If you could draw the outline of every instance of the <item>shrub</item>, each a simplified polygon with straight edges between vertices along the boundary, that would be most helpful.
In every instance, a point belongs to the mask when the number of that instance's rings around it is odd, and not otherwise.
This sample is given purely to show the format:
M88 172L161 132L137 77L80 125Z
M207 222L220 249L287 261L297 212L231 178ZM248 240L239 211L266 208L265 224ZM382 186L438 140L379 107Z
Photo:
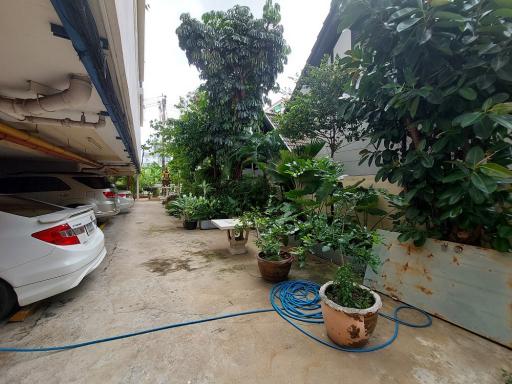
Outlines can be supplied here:
M346 0L341 8L342 28L352 28L355 38L354 47L343 60L346 76L345 90L352 95L360 119L367 123L366 133L375 149L362 150L362 161L373 162L380 168L375 178L403 186L402 198L396 205L400 214L396 221L402 241L412 239L417 246L423 244L428 236L470 244L490 246L501 251L510 250L512 230L510 205L512 172L508 168L512 163L512 100L512 60L512 10L510 2L478 0L433 1L399 0Z

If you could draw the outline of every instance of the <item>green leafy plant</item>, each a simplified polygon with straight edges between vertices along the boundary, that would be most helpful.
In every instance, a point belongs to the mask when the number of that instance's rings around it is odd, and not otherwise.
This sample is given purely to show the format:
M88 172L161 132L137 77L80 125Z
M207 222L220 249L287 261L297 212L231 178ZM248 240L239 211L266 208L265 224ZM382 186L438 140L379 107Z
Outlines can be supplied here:
M357 184L336 190L333 196L334 206L334 216L344 222L352 222L360 226L368 228L371 230L375 229L384 219L391 216L395 211L392 209L386 210L379 208L379 197L383 196L386 200L393 196L384 190L371 187L367 188L361 187ZM370 216L374 218L374 222L370 227L369 220Z
M302 140L306 139L324 141L329 150L329 154L332 159L335 153L350 142L359 139L359 131L357 121L351 118L354 114L355 104L348 99L344 99L344 92L340 85L343 78L340 59L336 58L332 64L327 55L318 67L312 66L307 66L299 81L295 92L285 106L285 112L278 119L279 131L286 137L293 140ZM298 88L308 90L304 93Z
M151 163L153 164L144 165L141 170L139 181L139 185L142 190L146 190L153 189L156 184L160 183L161 179L161 166L155 163Z
M271 231L265 231L257 238L256 243L260 250L262 255L266 260L273 261L277 261L281 260L280 254L281 248L281 242L279 236L275 233Z
M511 250L512 221L511 206L512 124L512 60L512 6L509 2L477 0L435 1L419 0L347 0L342 3L340 28L350 28L354 33L353 49L340 61L346 78L342 87L356 105L354 112L365 125L365 133L373 146L361 152L362 160L380 167L375 180L385 180L402 186L401 200L396 204L399 214L396 218L397 229L401 230L400 241L413 240L419 247L430 237L490 247L503 251Z
M357 280L350 264L346 264L338 268L332 284L326 289L326 294L329 299L344 307L360 309L365 309L370 307L376 302L370 291L362 288L356 283Z
M190 194L180 196L169 204L170 210L172 214L181 218L186 221L191 221L198 220L200 216L205 203L204 198L200 197L196 197Z
M328 158L319 158L319 159L307 157L299 153L285 151L281 151L279 160L271 165L267 170L270 177L280 188L284 200L294 204L299 208L309 211L322 212L328 205L332 204L332 195L338 187L338 180L342 173L342 166L334 162Z
M331 219L325 215L314 215L308 216L306 220L298 225L299 228L297 232L301 243L301 247L295 251L300 265L304 267L308 253L313 253L316 247L321 247L321 252L340 252L342 264L352 264L358 272L363 273L368 264L375 272L379 266L379 260L373 252L373 247L381 240L377 233L350 221L346 222L336 218Z

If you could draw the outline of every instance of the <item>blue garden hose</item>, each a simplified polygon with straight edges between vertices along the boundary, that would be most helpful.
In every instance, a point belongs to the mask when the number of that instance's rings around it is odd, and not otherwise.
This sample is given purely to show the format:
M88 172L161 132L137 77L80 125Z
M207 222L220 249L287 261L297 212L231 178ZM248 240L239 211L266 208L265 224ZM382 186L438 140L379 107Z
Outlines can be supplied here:
M431 326L432 322L432 317L420 309L407 305L401 305L395 308L392 315L378 313L383 317L394 322L394 331L392 336L383 343L363 348L358 348L342 347L324 340L310 333L291 320L293 319L308 323L323 323L323 317L320 308L319 285L313 282L307 281L285 281L274 286L271 291L270 296L271 303L275 311L285 320L295 328L310 338L324 345L337 350L347 352L354 352L358 353L371 352L386 348L397 338L400 324L410 327L419 328L423 328ZM421 313L427 320L423 323L413 323L402 320L398 317L399 312L405 309L409 309ZM276 304L278 299L282 305Z
M20 348L0 347L0 352L44 352L68 350L112 341L170 329L234 317L267 312L275 312L294 327L307 336L322 344L337 350L349 352L370 352L386 348L398 337L399 323L410 327L423 328L432 325L432 318L425 312L407 305L396 307L392 315L378 313L395 323L393 335L384 343L364 348L351 348L341 347L321 339L308 332L296 324L293 320L309 323L324 323L320 309L319 285L309 281L299 280L297 281L287 281L275 284L270 293L270 301L273 308L251 310L184 322L174 323L139 331L122 334L115 336L66 345L49 347ZM402 309L410 309L425 315L426 323L417 324L404 321L397 316Z

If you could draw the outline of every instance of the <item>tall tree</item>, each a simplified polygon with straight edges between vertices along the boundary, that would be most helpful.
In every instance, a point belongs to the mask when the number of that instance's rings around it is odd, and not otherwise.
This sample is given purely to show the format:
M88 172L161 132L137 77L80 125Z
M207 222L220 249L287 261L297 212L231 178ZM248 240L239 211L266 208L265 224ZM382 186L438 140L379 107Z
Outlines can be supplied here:
M204 86L208 99L208 113L209 125L204 140L218 148L217 155L229 155L229 150L236 146L244 133L257 131L261 122L264 97L274 88L277 76L282 71L290 50L283 37L283 28L280 24L280 6L268 0L263 9L262 19L255 18L248 7L238 5L226 11L212 11L204 14L200 21L187 14L181 14L181 24L176 31L180 46L186 53L189 63L199 70L201 79L205 80Z
M359 126L355 120L351 118L354 112L355 104L344 98L344 91L340 86L344 78L340 61L337 57L333 63L329 63L327 55L322 61L319 67L311 66L307 67L299 82L301 89L296 91L286 104L284 113L278 120L281 133L286 137L295 140L320 140L326 143L332 159L339 149L348 143L359 138Z

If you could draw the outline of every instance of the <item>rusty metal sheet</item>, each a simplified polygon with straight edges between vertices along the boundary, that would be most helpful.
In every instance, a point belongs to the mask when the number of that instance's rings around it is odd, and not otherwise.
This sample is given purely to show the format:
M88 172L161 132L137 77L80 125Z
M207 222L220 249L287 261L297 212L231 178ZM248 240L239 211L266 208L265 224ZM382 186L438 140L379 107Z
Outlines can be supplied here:
M365 285L399 300L422 309L432 314L506 346L512 347L512 255L478 247L443 241L429 239L423 247L416 247L411 243L400 243L397 239L398 233L380 230L383 242L374 249L383 263L377 275L368 268L365 275Z

